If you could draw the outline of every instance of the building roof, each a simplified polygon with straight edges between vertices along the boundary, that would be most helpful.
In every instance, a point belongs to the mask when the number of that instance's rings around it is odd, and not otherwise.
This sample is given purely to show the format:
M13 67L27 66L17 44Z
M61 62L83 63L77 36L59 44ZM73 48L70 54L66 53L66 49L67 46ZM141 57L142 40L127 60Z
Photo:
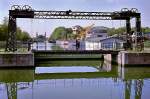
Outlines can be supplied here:
M105 41L111 39L115 39L121 41L119 42L124 42L126 41L119 37L111 37L105 38L97 37L95 38L87 38L86 41L93 42L100 42Z
M91 29L89 32L90 33L107 33L107 29L109 28L102 26L96 26L92 28Z
M91 37L93 38L89 37L91 38L86 38L86 41L93 42L98 42L102 40L103 39L105 38L99 37Z

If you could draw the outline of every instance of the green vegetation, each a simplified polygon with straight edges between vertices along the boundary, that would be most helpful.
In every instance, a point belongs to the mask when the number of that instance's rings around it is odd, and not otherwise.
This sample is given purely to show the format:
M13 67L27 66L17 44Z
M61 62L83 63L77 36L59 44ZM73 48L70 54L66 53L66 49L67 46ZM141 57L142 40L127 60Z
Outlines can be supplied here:
M123 33L127 30L126 29L125 27L122 27L118 28L108 28L108 35L111 35Z
M150 48L150 41L145 41L144 43L144 47L149 48Z
M1 37L0 35L0 41L6 41L8 33L8 18L6 17L4 17L4 19L2 23L1 25L0 23L0 33ZM17 28L17 32L16 37L17 35L17 40L22 41L26 41L32 38L30 36L26 31L22 31L18 26Z
M57 27L53 32L51 36L50 35L49 40L54 40L61 39L59 40L70 39L74 39L75 38L75 34L74 36L73 32L71 28L59 27ZM116 34L121 34L126 32L126 27L120 27L118 28L108 28L108 35L111 35L109 36ZM150 28L148 27L142 27L142 32L145 33L150 32ZM132 28L132 31L135 31L135 28Z
M126 27L121 27L117 28L109 28L108 31L108 35L121 34L125 32L126 32ZM150 32L150 27L142 27L142 32L145 33ZM132 31L135 31L135 28L132 28Z
M73 33L71 28L59 27L57 27L53 32L49 38L49 40L53 40L62 39L60 40L69 39L67 38L72 39L76 36L73 34Z
M17 31L17 40L22 41L27 41L32 38L30 36L26 31L22 31L18 26Z

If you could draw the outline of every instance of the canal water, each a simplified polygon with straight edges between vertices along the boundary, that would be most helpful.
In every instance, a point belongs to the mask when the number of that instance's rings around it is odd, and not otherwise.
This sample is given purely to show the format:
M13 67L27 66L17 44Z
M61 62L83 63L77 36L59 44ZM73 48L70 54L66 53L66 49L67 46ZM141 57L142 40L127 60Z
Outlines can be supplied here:
M112 65L112 64L99 59L95 60L73 60L53 61L48 64L44 65L45 64L39 65L37 66L39 67L31 68L15 68L11 69L1 68L0 71L0 99L150 99L150 67L139 67L135 66L129 67L124 67L116 65Z

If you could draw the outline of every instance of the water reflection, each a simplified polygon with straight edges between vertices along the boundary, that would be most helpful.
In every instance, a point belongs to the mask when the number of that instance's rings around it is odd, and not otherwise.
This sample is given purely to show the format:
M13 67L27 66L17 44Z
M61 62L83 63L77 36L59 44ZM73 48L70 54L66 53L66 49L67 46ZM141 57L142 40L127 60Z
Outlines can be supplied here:
M101 62L104 64L98 63L92 67L95 68L100 69L100 72L96 71L97 72L81 72L77 73L71 72L60 73L54 72L56 73L42 72L36 72L35 69L4 69L0 69L0 99L54 99L149 99L150 95L149 93L150 91L150 68L148 67L129 67L111 66L111 64L105 64L105 62ZM88 64L87 64L88 67L90 65ZM92 66L91 63L90 66Z
M64 73L69 72L67 73L72 72L70 73L74 72L78 72L76 73L81 72L98 72L98 70L97 69L93 67L83 66L73 66L69 67L37 67L35 71L35 73Z

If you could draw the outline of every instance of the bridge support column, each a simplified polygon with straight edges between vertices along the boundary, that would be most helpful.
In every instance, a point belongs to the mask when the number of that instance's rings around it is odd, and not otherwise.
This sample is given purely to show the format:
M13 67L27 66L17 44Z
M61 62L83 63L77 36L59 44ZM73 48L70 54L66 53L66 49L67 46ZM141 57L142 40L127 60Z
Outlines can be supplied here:
M118 57L118 55L116 54L104 54L104 61L108 62L112 64L117 64L118 62L117 63Z
M126 22L126 29L127 35L131 33L131 28L130 19L127 19Z
M17 46L16 33L16 29L17 27L16 22L16 18L15 18L12 16L10 16L9 19L8 30L8 34L6 46L5 51L10 51L14 52L17 51Z
M141 32L141 19L142 18L138 17L136 19L136 32Z

